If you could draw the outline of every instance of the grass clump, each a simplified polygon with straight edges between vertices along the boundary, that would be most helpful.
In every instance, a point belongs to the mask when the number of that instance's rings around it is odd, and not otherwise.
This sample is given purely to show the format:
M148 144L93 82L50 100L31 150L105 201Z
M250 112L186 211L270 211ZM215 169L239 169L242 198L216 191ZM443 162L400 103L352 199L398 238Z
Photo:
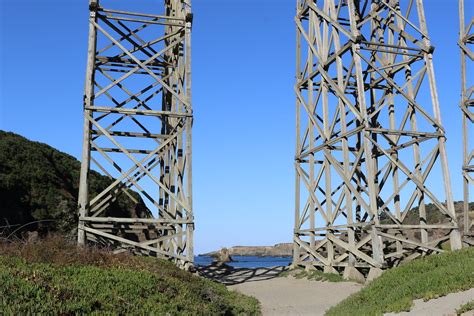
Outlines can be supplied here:
M352 295L327 311L326 315L381 315L388 312L396 312L409 311L415 299L421 299L428 300L456 292L467 290L474 287L474 247L457 251L425 257L387 271L359 292Z
M0 245L0 314L77 314L107 314L226 315L260 315L260 306L256 299L234 292L228 291L224 286L180 270L171 263L153 258L147 258L128 255L115 255L95 249L79 249L55 238L32 245ZM58 248L59 244L65 248Z
M474 310L474 300L471 301L459 307L456 311L457 315L461 315L461 314L469 312Z

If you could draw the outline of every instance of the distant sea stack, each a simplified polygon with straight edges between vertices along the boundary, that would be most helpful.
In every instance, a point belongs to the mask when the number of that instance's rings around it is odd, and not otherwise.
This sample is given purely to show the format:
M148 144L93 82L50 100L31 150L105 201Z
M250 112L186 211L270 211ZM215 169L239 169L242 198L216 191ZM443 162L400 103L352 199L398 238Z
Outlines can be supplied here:
M235 246L227 249L230 256L246 256L269 257L291 257L293 250L293 243L279 243L272 246ZM220 251L214 251L209 253L201 254L203 256L210 256L216 258L220 256Z

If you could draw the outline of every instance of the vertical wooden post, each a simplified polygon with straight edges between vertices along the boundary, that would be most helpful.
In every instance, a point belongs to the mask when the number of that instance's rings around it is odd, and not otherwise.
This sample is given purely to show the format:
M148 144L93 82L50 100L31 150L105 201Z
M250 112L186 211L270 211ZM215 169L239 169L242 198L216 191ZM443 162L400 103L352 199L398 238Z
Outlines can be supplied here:
M187 184L187 190L189 211L188 211L187 215L191 223L186 226L187 234L187 253L189 262L194 262L194 215L192 205L193 205L192 188L192 129L193 120L191 116L186 122L186 152ZM192 23L191 0L187 0L186 14L186 52L185 63L186 73L185 78L187 99L190 106L192 101L191 53L191 37Z
M295 210L293 238L293 268L300 264L300 247L297 242L298 234L300 227L300 205L301 195L300 183L301 181L298 169L298 164L299 163L295 162ZM295 78L297 82L301 79L301 35L299 30L295 27L296 33L296 68ZM296 98L296 104L295 108L296 114L296 120L295 124L296 130L296 140L295 159L297 159L301 144L300 139L300 132L301 134L300 125L300 118L301 112L300 108L301 106L300 102L298 98ZM299 15L300 13L300 0L296 0L296 14Z
M473 92L474 86L474 81L471 74L469 77L467 71L468 65L474 65L474 52L472 48L474 44L474 26L472 25L474 18L471 11L471 16L466 14L470 11L465 9L465 0L459 0L459 21L460 25L459 40L458 44L460 48L461 62L461 99L460 106L462 113L463 153L463 164L462 168L463 182L463 219L464 225L463 236L463 240L466 245L474 245L474 220L470 216L470 206L471 198L470 191L474 183L474 146L472 142L472 132L474 129L474 96Z
M90 163L90 134L91 124L87 117L91 115L91 111L89 109L93 102L94 95L94 72L96 53L97 31L93 23L92 22L97 20L97 9L99 4L98 0L90 0L89 5L90 12L89 15L89 27L88 50L86 76L84 98L83 96L84 106L84 120L83 133L82 154L80 180L78 198L79 217L78 238L78 244L84 246L86 241L84 227L84 222L81 218L88 216L87 210L89 201L88 196L88 182Z
M451 180L445 143L447 138L444 135L439 138L439 149L444 182L443 182L445 191L447 208L452 217L452 221L457 225L456 212L455 214L454 203L451 186ZM425 54L425 61L427 69L428 77L430 84L430 91L432 100L434 116L437 121L440 125L442 125L439 101L437 90L433 62L433 58L432 51ZM426 34L428 33L425 15L424 11L423 0L417 0L418 14L420 22L420 28L422 32ZM462 248L461 240L461 236L458 228L456 228L451 231L450 238L451 250L457 250ZM427 47L431 47L430 39L424 36L424 42Z

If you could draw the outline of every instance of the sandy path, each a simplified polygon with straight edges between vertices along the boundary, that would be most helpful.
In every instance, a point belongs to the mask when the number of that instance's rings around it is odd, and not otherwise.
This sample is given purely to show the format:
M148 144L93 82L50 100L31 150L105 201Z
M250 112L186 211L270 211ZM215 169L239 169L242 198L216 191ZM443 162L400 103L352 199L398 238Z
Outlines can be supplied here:
M338 283L314 281L289 277L278 277L261 281L247 282L229 286L229 288L257 298L261 302L263 315L323 315L326 310L339 302L351 294L360 290L362 286L360 284L349 282L342 282Z
M255 297L261 302L263 315L324 315L325 310L338 303L348 296L360 290L362 285L352 282L341 282L337 283L329 282L325 282L303 279L296 279L292 277L278 277L282 272L288 270L288 267L278 267L254 269L236 268L225 266L212 266L198 267L198 273L202 276L217 281L226 285L230 289Z
M462 305L468 303L474 299L474 288L467 291L456 293L449 294L446 296L424 302L423 300L415 300L412 309L408 312L401 313L395 314L396 313L385 314L386 316L403 315L456 315L456 309ZM474 315L473 311L464 314L467 315Z
M296 279L292 277L278 277L282 272L287 270L287 267L279 267L255 269L237 269L229 267L209 266L199 268L199 274L224 284L230 289L255 297L261 302L263 315L323 315L326 310L335 305L350 295L360 290L362 285L351 282L342 282L338 283L314 281L303 279ZM396 314L386 314L386 316L403 315L456 315L455 310L464 304L474 299L474 288L464 292L453 293L443 297L425 302L421 300L415 300L411 312ZM465 315L474 316L474 312L469 312Z

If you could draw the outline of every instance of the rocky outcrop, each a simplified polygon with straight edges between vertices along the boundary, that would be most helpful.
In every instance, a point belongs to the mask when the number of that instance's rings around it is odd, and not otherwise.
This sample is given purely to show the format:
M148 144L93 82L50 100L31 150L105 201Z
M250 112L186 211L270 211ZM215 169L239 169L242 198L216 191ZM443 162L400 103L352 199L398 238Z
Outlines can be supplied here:
M231 256L253 256L264 257L268 256L277 257L288 257L292 256L293 247L293 243L280 243L273 246L235 246L227 249L228 254ZM217 259L221 257L221 251L215 251L201 255L206 256L211 256Z
M214 256L215 260L215 261L217 264L218 265L223 265L229 262L231 262L233 261L227 248L222 248L220 251L216 252L216 256Z

